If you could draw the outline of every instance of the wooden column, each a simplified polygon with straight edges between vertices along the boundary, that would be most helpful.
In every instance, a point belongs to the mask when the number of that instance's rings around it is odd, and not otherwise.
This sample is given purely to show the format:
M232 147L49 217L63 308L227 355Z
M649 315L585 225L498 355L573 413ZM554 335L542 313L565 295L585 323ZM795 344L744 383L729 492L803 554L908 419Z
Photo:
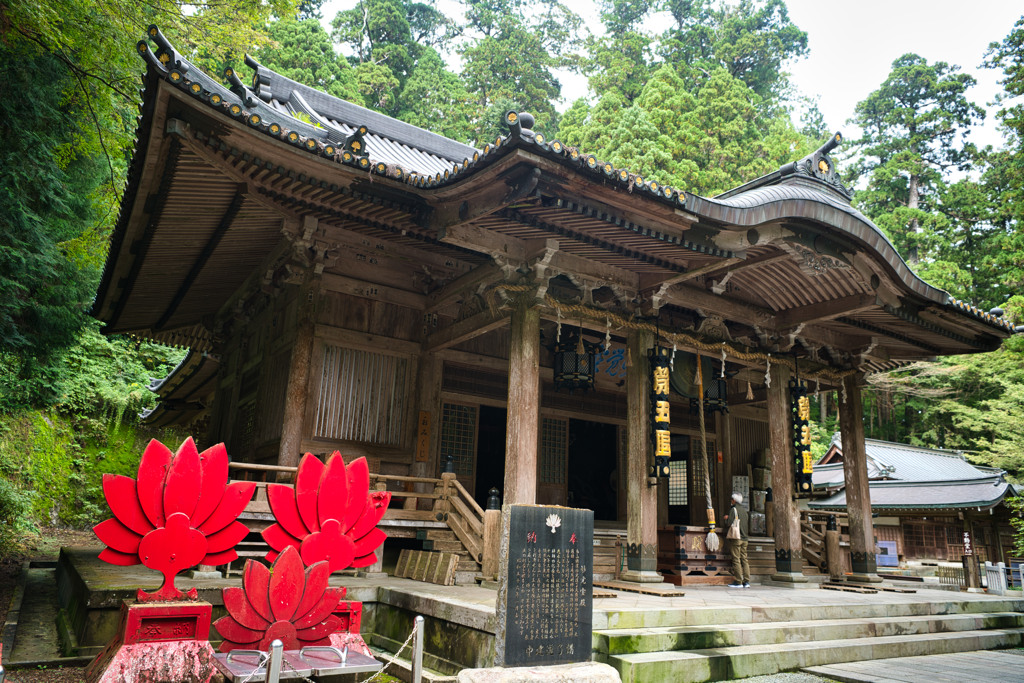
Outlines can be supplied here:
M650 420L650 364L646 352L653 343L653 334L645 330L630 330L627 340L628 356L633 363L627 372L626 384L627 396L627 568L620 579L638 582L660 582L664 580L656 570L658 549L657 541L658 487L649 485L651 459Z
M291 353L286 391L282 430L279 446L278 465L295 467L299 463L310 372L310 366L314 341L315 324L312 311L304 305Z
M794 485L794 452L792 447L791 414L788 383L790 378L789 368L774 362L769 371L771 383L767 393L767 404L769 424L769 441L771 452L771 460L776 571L773 580L791 582L803 582L807 580L802 573L802 546L799 525L799 517L793 497Z
M517 303L512 313L510 327L510 340L509 377L504 487L503 504L532 504L536 502L540 395L539 372L540 337L540 319L539 310L524 301Z
M417 402L414 414L415 430L413 437L413 462L410 469L411 477L436 477L441 468L438 462L440 428L442 407L441 402L442 362L434 352L424 352L418 359L416 380ZM430 493L429 484L415 484L415 490L421 493ZM418 504L415 499L409 498L405 504L405 509L416 509ZM420 435L425 426L426 434Z
M859 373L844 377L838 403L841 432L846 502L848 515L852 573L856 581L880 581L877 574L874 537L866 458L861 391L859 381L862 377Z

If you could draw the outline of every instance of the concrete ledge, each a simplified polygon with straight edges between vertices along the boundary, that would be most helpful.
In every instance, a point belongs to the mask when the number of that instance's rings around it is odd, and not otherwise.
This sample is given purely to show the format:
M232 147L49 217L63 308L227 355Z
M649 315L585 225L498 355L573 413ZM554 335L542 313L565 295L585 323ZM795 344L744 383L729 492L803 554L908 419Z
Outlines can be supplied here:
M611 665L595 662L547 666L509 668L465 669L458 674L458 683L574 683L580 681L591 683L622 683L619 674Z

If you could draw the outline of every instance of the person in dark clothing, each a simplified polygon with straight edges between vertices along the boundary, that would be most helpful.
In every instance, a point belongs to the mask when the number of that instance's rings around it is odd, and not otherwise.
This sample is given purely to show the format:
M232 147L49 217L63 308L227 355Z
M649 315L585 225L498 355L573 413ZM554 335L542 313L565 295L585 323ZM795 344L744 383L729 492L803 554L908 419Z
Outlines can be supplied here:
M732 496L733 503L724 522L727 532L735 520L739 520L740 539L729 539L732 562L732 571L735 581L729 586L734 588L745 587L750 587L750 573L747 553L749 532L749 515L747 509L742 505L743 495L735 492Z

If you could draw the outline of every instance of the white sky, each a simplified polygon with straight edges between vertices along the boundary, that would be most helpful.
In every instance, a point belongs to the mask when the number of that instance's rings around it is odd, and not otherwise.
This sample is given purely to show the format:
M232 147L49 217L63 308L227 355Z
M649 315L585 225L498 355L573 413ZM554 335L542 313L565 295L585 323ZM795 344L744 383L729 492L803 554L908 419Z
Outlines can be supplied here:
M895 59L908 52L915 52L931 62L942 61L957 65L977 79L978 84L967 93L972 100L986 108L999 90L1000 72L979 68L989 43L1003 40L1024 12L1021 0L935 0L911 2L904 0L860 0L856 2L829 0L787 0L790 17L809 36L809 56L788 66L800 94L819 98L819 106L829 126L851 138L857 134L846 122L853 114L855 105L879 86L888 74ZM566 73L560 75L564 100L561 110L575 99L588 93L585 78ZM991 112L984 126L974 132L972 139L979 145L1000 145L1000 138ZM602 30L596 12L588 0L563 0L587 19L592 31ZM357 0L325 0L322 11L326 27L338 11L355 5ZM451 16L459 16L460 6L450 0L438 0L438 7Z

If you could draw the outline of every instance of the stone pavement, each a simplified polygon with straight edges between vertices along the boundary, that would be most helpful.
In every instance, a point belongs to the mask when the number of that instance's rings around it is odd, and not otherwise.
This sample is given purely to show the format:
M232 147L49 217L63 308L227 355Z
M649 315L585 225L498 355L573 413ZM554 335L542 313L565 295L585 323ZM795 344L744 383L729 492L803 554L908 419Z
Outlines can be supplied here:
M1024 682L1024 651L1018 650L1001 651L981 651L936 655L872 660L808 668L803 671L842 683L1001 683Z

